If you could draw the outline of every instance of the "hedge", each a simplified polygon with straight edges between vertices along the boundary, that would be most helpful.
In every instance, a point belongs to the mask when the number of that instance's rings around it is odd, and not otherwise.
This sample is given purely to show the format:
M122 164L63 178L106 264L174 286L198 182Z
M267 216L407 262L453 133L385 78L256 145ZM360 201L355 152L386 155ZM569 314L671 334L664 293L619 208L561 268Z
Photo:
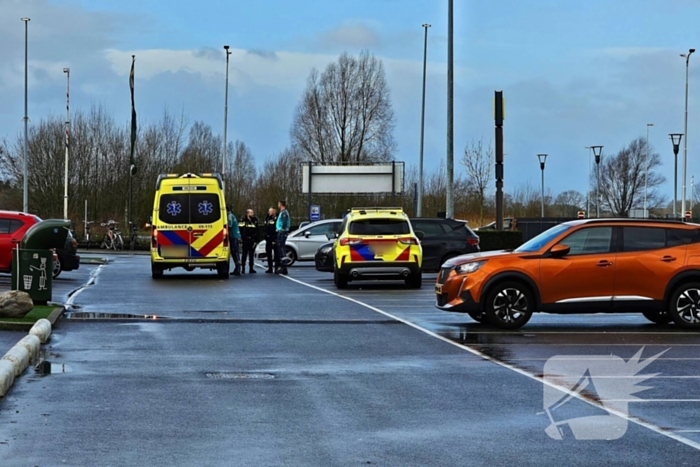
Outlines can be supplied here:
M481 251L506 250L514 249L520 246L523 242L523 232L519 231L506 231L484 230L476 232L480 239L479 245Z

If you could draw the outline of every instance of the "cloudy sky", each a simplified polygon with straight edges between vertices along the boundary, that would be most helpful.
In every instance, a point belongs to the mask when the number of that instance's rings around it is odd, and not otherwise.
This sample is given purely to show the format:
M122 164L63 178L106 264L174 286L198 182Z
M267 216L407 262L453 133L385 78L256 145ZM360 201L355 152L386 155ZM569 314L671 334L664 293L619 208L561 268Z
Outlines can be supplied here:
M232 46L229 112L229 139L243 139L260 162L286 148L293 114L311 67L322 68L344 51L355 53L366 48L384 61L396 116L397 159L413 165L418 162L423 32L422 23L430 23L426 125L426 165L436 167L445 157L447 0L258 0L254 1L192 0L0 0L0 137L14 138L21 130L23 112L24 26L19 17L29 17L29 116L35 121L49 114L62 115L65 108L65 67L71 67L71 107L89 108L92 103L103 104L126 124L129 117L128 75L131 55L136 54L137 110L142 121L157 119L165 107L211 124L217 132L222 128L225 62L222 45ZM457 159L469 140L493 137L492 102L494 90L503 90L507 103L505 129L506 187L540 180L536 153L548 153L547 183L555 192L571 188L585 191L588 166L587 145L604 144L606 152L617 151L635 137L646 135L646 123L654 123L649 141L662 155L664 176L673 179L673 155L667 133L683 131L685 61L678 54L699 46L700 0L505 0L501 1L455 0L455 151ZM694 135L700 121L700 53L690 63L689 174L700 173L700 130Z

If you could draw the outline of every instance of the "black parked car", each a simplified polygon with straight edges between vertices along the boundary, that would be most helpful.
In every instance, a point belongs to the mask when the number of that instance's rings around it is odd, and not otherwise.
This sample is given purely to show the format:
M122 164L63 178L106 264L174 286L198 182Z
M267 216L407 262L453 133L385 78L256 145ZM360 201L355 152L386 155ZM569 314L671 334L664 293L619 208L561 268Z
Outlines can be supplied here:
M460 255L479 252L479 237L467 225L466 221L440 218L412 218L411 222L414 231L421 231L425 234L421 242L423 253L423 271L438 271L443 263L449 259Z
M69 230L64 248L57 248L56 253L59 261L54 262L53 277L54 278L58 277L62 271L70 271L79 269L80 263L80 258L77 254L77 242Z
M333 248L334 242L331 241L320 246L317 251L314 258L315 266L318 271L327 272L334 272L333 259Z
M479 252L479 237L467 226L466 222L452 219L434 218L415 218L410 220L414 231L420 231L425 234L421 242L423 253L423 271L438 271L443 263L449 259L460 255ZM315 265L317 270L325 272L333 272L333 242L328 242L319 247L315 255Z

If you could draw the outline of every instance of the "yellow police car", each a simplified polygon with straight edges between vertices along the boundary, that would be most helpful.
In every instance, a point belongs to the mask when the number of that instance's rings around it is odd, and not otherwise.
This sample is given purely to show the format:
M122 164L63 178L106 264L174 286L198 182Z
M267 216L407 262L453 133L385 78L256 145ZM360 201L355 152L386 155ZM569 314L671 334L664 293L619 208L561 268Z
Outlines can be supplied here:
M228 278L230 261L229 238L222 178L217 174L188 174L181 175L175 174L160 175L157 181L151 228L151 265L153 278L161 278L165 270L181 267L189 272L197 268L215 270L221 278Z
M364 280L390 280L403 279L410 288L420 288L422 284L422 249L420 243L421 232L414 232L408 217L401 208L353 208L346 216L340 228L340 233L334 244L333 250L334 260L334 283L338 289L346 288L349 281Z

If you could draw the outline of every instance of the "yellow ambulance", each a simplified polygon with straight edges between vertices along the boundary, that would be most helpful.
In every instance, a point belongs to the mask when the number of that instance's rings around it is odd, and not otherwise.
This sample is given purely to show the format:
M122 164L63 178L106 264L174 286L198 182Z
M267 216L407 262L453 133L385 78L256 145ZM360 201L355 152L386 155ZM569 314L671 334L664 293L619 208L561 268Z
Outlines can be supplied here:
M221 278L229 278L230 254L226 207L222 180L219 174L194 174L188 173L183 175L175 174L160 175L157 181L151 226L151 265L153 278L161 278L165 270L182 267L189 272L197 268L215 270Z

